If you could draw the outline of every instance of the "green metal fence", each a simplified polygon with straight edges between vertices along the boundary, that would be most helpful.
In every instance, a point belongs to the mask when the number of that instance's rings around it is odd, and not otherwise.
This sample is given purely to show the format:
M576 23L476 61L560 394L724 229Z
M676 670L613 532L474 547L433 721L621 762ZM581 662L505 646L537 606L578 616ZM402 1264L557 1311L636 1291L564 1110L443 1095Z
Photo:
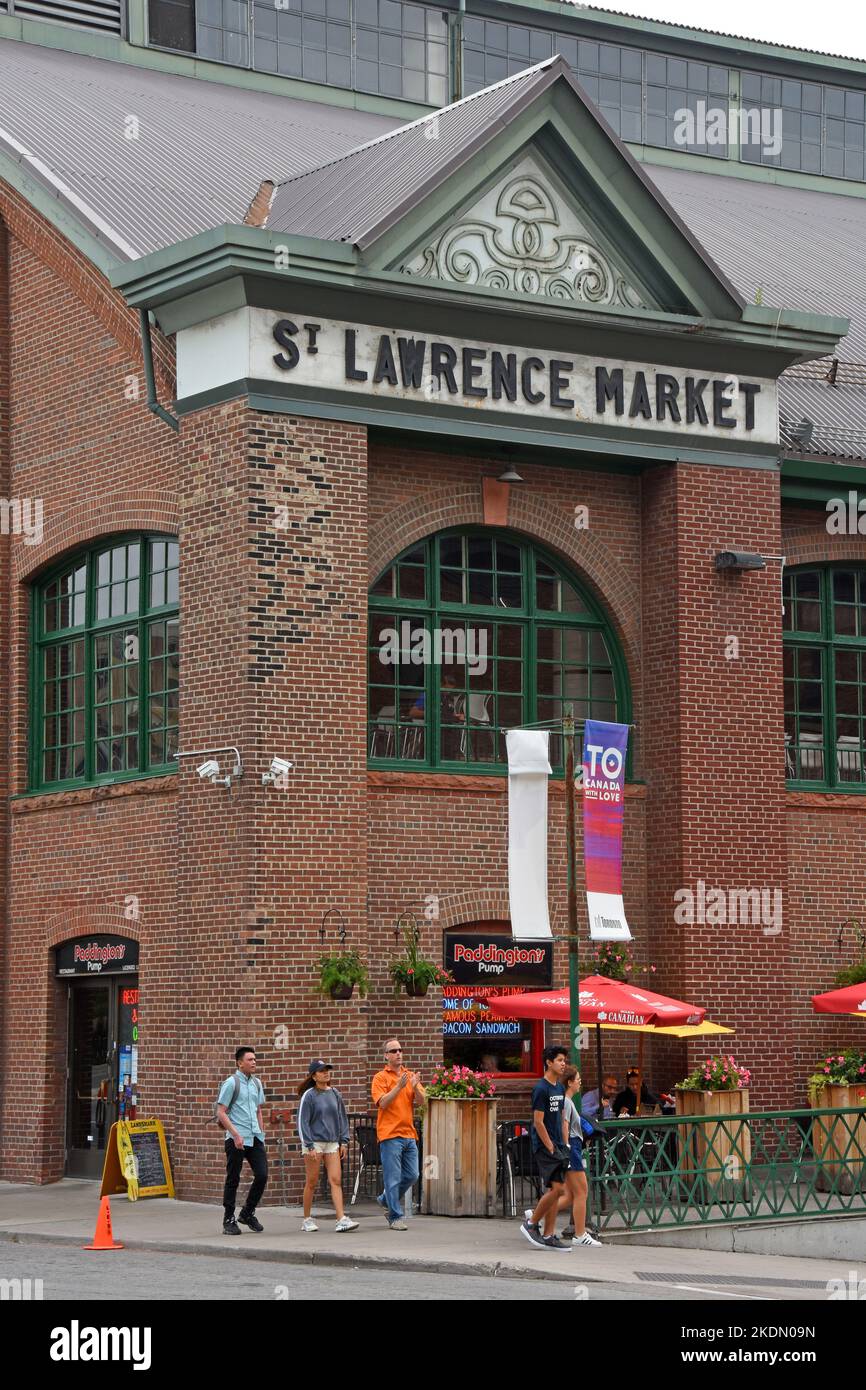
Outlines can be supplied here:
M866 1109L814 1110L808 1109L719 1116L659 1117L609 1122L587 1148L591 1218L600 1229L667 1228L737 1221L776 1220L795 1217L866 1212Z

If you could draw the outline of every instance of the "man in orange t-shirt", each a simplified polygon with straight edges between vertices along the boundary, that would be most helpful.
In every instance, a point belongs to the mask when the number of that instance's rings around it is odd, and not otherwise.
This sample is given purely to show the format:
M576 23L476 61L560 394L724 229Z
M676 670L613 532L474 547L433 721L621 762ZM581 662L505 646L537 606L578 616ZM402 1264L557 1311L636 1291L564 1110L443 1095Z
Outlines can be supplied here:
M389 1229L402 1231L408 1228L403 1216L403 1201L405 1194L417 1181L419 1174L417 1135L413 1120L414 1105L425 1100L425 1092L417 1072L410 1072L402 1064L402 1049L397 1039L391 1039L385 1045L385 1068L374 1076L372 1083L372 1100L377 1109L377 1134L382 1162L384 1190L377 1198L378 1203L386 1209Z

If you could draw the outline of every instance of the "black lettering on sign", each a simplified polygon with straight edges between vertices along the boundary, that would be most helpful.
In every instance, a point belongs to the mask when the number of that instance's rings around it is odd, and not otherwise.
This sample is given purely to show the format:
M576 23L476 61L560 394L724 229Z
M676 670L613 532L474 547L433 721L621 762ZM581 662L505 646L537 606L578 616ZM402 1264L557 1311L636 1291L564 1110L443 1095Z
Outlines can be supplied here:
M740 389L745 399L745 430L752 430L755 425L755 397L761 390L760 384L754 383L741 383Z
M374 385L386 379L390 385L396 387L398 383L397 371L389 335L382 334L379 341L379 345L373 379Z
M664 420L666 409L670 414L671 420L677 423L681 420L680 411L675 399L679 393L679 384L676 378L670 374L656 373L656 398L657 420Z
M281 319L275 325L273 331L273 338L286 352L274 354L273 361L281 370L291 370L299 361L299 351L292 339L298 330L297 325L287 319Z
M563 391L569 386L568 375L573 369L574 364L571 360L550 359L550 406L566 409L574 408L574 400L563 395Z
M709 379L701 378L696 381L694 377L688 376L685 378L686 398L686 422L691 424L697 419L700 424L708 425L708 416L703 400L703 392L709 384Z
M596 412L604 414L607 400L615 400L615 412L618 417L624 413L624 376L623 369L615 369L609 373L606 368L598 366L596 370Z
M521 389L524 397L529 404L538 404L544 400L544 392L535 390L532 385L532 372L544 369L544 362L538 357L527 357L521 365Z
M426 341L398 337L397 342L403 386L418 389L422 386L423 376L423 369L426 352Z
M516 354L512 352L503 358L502 352L493 350L491 354L491 395L494 400L499 400L504 396L509 402L515 402L517 394L517 377Z
M646 382L645 374L641 371L636 371L634 380L629 409L629 418L635 418L639 415L645 419L653 419L653 413Z
M437 388L441 390L441 380L444 375L448 392L453 395L459 393L454 373L457 357L456 351L449 345L433 341L431 345L431 372L437 381Z
M720 380L713 379L713 424L718 427L732 429L736 427L736 421L724 413L732 407L732 401L727 392L729 385L729 379Z
M354 381L365 381L369 378L367 372L356 368L356 329L347 329L345 335L345 375L347 380Z
M482 399L487 397L488 393L487 388L475 384L482 375L482 364L487 355L485 349L464 347L462 353L463 393L468 397Z
M316 323L304 323L303 327L306 331L308 336L308 345L307 350L310 355L315 355L318 353L317 338L318 333L321 329L321 325Z

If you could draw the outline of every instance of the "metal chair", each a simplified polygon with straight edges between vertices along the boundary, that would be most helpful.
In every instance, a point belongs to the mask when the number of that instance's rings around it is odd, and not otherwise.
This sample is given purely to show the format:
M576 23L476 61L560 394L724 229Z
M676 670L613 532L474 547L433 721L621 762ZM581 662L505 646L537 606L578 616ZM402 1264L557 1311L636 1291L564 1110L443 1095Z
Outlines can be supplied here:
M355 1205L363 1173L368 1168L381 1168L381 1157L375 1124L356 1124L354 1131L355 1139L358 1151L359 1161L349 1205Z
M394 727L392 722L395 714L395 705L381 707L375 716L375 721L371 730L369 755L371 759L377 756L389 757L393 756L394 740ZM377 754L378 743L381 738L384 742L384 751Z

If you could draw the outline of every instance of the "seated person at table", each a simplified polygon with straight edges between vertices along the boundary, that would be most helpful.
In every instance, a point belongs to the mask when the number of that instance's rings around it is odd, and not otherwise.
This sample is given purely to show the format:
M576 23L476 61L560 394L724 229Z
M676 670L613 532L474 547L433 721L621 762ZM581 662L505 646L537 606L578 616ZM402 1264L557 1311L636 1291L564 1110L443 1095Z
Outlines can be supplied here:
M624 1115L635 1115L637 1111L637 1098L635 1088L639 1074L635 1068L628 1071L626 1087L617 1094L613 1102L613 1110L616 1117L620 1117ZM649 1090L645 1082L641 1082L641 1105L656 1106L660 1104L658 1097Z
M601 1090L603 1101L603 1109L600 1119L613 1119L617 1112L613 1109L612 1102L619 1089L618 1079L613 1075L609 1075L604 1078ZM581 1113L589 1122L594 1122L599 1115L599 1092L597 1088L585 1093L581 1100Z

